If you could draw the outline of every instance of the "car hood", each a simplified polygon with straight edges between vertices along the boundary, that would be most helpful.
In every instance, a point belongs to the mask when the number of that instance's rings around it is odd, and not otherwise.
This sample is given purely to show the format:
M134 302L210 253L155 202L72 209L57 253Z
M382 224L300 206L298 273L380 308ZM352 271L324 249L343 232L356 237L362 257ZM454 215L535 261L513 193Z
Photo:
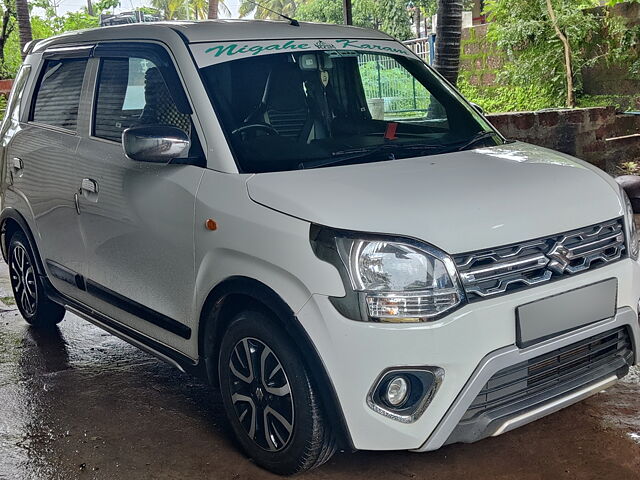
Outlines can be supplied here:
M392 234L420 239L451 253L459 253L508 244L558 233L608 220L623 215L623 209L615 182L603 172L581 160L540 147L518 142L499 146L433 156L356 165L253 175L247 182L249 196L257 203L292 216L322 225L348 230Z

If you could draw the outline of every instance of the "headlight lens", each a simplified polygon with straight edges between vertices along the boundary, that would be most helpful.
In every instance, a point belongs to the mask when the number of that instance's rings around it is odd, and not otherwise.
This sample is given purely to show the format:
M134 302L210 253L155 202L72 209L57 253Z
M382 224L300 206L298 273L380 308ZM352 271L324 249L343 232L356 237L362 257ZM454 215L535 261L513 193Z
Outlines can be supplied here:
M626 211L625 212L625 223L627 228L628 240L629 255L633 260L638 260L640 251L638 234L635 222L633 209L630 201L626 193L622 189L621 193L624 199Z
M391 322L416 322L432 320L459 305L463 299L462 290L458 287L454 262L445 253L426 245L420 246L402 242L379 240L367 240L342 237L335 237L336 247L347 271L353 289L362 294L370 319Z

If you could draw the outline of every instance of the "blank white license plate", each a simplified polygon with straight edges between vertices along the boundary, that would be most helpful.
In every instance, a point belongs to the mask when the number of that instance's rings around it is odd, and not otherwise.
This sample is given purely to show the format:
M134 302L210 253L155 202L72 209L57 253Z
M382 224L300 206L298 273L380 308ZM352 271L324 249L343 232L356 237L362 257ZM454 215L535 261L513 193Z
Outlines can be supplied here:
M617 299L617 279L613 278L590 285L539 300L517 307L516 314L517 344L522 348L571 330L611 317L615 315Z

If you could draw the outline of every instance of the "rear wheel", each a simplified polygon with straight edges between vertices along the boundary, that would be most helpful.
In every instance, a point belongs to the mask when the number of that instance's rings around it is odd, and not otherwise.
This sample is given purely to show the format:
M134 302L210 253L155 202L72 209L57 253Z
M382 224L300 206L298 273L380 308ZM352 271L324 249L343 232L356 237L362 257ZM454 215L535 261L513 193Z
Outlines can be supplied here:
M329 424L325 420L315 388L300 355L289 339L267 315L258 311L246 311L237 315L231 323L222 340L218 366L222 399L228 419L237 439L244 449L260 466L279 474L290 475L314 468L327 461L335 451L335 443Z
M23 232L19 231L11 235L8 258L10 280L16 304L23 318L31 325L35 327L49 327L57 324L63 319L65 312L64 308L49 299L46 294L42 278L38 275L35 265L34 255Z

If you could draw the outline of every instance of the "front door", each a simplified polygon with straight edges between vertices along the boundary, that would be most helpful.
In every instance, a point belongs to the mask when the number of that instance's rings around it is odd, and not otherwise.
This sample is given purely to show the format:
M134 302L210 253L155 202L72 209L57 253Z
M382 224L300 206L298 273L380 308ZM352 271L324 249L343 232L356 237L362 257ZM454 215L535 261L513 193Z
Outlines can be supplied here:
M177 349L186 351L191 332L191 312L193 304L195 279L193 249L195 196L204 169L191 165L140 163L125 157L121 141L122 131L131 126L168 124L185 130L191 137L193 147L190 155L201 155L187 103L180 106L173 98L187 99L167 52L160 47L140 44L107 44L96 48L94 62L98 62L91 135L80 143L78 153L82 182L86 186L80 199L80 225L86 244L89 269L86 280L87 291L93 298L92 303L97 309L129 327Z

